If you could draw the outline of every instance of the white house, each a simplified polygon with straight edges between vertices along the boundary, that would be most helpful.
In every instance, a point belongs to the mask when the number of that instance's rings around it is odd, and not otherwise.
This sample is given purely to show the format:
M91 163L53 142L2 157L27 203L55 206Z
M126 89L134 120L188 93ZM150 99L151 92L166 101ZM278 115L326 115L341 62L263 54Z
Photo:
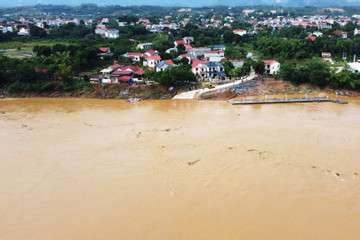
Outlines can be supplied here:
M140 60L143 55L142 53L138 53L128 52L122 56L127 57L132 59L132 61L136 62L140 62Z
M241 36L245 35L247 33L246 30L242 29L237 29L233 30L233 33Z
M220 50L221 51L205 51L204 54L205 59L209 59L207 60L215 62L220 62L224 57L224 51Z
M322 52L321 56L322 54L322 58L331 58L331 53L329 52Z
M155 69L156 65L157 64L161 61L161 57L159 56L145 56L146 60L146 61L143 62L143 65L146 66L151 67L149 68Z
M280 63L275 60L261 60L263 61L265 65L265 69L264 74L269 74L271 75L276 73L280 68Z
M202 47L204 48L192 48L189 53L190 53L191 57L195 59L199 56L203 56L205 51L211 51L211 48L206 48Z
M206 77L206 70L205 61L197 60L193 60L193 62L191 66L192 66L191 70L197 77L202 79Z
M353 73L360 73L360 62L351 62L353 63L348 63L349 70Z
M151 49L152 47L152 43L141 43L137 45L137 48L142 49Z
M105 37L108 38L114 39L119 37L119 31L116 29L109 29L109 30L105 32Z
M29 36L30 34L30 28L23 27L19 29L18 35L21 36Z
M356 35L360 34L360 28L355 28L354 31L354 35Z

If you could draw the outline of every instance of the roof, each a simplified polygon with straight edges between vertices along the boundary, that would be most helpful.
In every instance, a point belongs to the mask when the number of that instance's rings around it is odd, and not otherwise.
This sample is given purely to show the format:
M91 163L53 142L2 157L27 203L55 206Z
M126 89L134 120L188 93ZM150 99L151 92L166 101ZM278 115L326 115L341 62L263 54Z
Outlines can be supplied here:
M342 34L346 34L348 33L340 30L337 30L332 33L340 35Z
M159 56L147 56L146 59L149 60L161 60L161 57Z
M225 52L221 50L219 51L206 51L203 53L221 53Z
M151 55L152 56L154 56L158 54L157 52L151 49L146 52L144 53L147 53Z
M132 56L141 56L144 54L140 53L136 53L128 52L127 55Z
M109 51L109 47L100 47L99 50L100 52L104 52L104 53Z
M316 38L316 36L308 36L304 38L307 39L311 39L313 42Z
M166 60L164 60L165 62L171 65L174 64L172 60L170 59Z
M276 60L261 60L266 64L271 64L278 63Z
M221 63L217 62L206 62L205 65L210 68L211 67L223 67L223 65Z
M204 65L205 63L205 61L203 61L195 59L194 61L193 59L193 62L191 66L193 67L193 68L198 66L200 64Z
M331 53L329 52L322 52L322 55L331 55Z
M241 29L236 29L232 31L236 32L245 32L247 30Z
M143 75L145 72L145 70L139 70L132 72L137 75Z
M183 40L179 40L175 41L176 43L177 44L181 44L186 45L185 41Z
M121 76L117 79L120 81L128 81L133 77L129 76Z
M112 71L111 75L129 75L133 72L131 71L127 71L117 70L113 72Z
M121 67L121 65L117 64L115 64L110 67L113 69L117 69Z

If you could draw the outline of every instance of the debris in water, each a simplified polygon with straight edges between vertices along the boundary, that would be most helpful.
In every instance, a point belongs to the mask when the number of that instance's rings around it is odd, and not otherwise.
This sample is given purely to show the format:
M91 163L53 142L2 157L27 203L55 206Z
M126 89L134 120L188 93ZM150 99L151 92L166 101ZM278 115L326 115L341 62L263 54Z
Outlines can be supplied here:
M191 166L200 161L200 159L190 162L188 162L188 166L189 164Z
M129 98L125 100L128 102L133 103L141 101L143 99L137 98Z

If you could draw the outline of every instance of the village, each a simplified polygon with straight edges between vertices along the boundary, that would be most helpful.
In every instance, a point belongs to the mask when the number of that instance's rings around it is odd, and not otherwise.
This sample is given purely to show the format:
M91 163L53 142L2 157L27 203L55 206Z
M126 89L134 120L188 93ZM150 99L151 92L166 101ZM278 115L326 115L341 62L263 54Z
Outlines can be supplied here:
M279 54L293 58L277 48L271 54L258 52L261 46L249 48L249 43L274 36L281 36L281 32L292 31L297 31L296 41L300 42L303 46L310 46L315 49L311 56L317 56L318 61L328 62L337 73L341 72L344 68L353 73L360 73L360 64L357 60L356 49L352 52L347 52L345 47L339 48L329 45L329 49L322 45L322 50L315 47L320 41L331 41L331 38L357 41L360 36L360 14L345 15L345 11L340 8L326 8L318 9L315 15L292 16L283 9L246 9L233 11L229 6L225 14L215 13L213 9L203 12L188 8L178 9L159 18L140 16L132 18L120 17L116 19L110 17L94 18L61 17L45 18L21 16L13 21L7 21L3 20L0 24L0 32L4 34L15 34L19 37L30 38L40 30L45 38L58 29L67 25L74 27L81 26L93 31L91 35L100 36L103 42L97 49L97 61L112 62L100 70L98 66L87 79L92 84L124 84L133 85L160 84L175 85L181 82L197 82L198 87L210 87L236 81L248 77L251 71L255 72L259 78L269 76L282 79L285 74L281 71L283 63L287 64ZM159 44L139 38L127 39L129 46L125 48L130 51L111 49L114 44L110 42L123 39L123 31L130 28L142 28L150 35L163 37L167 42L159 47ZM162 72L180 68L193 74L187 79L176 80L168 82L160 80ZM190 35L184 35L184 29L188 27L205 31L221 31L222 35L210 40L209 37ZM41 68L34 68L37 75L45 74L47 78L55 79L46 66ZM294 40L284 37L278 37L279 41L290 41ZM293 52L294 56L303 56L298 52ZM46 56L38 51L37 56ZM205 82L212 83L208 85L201 84ZM188 29L187 33L195 33ZM309 53L303 52L304 57ZM14 16L7 16L8 20ZM351 29L347 33L344 29Z

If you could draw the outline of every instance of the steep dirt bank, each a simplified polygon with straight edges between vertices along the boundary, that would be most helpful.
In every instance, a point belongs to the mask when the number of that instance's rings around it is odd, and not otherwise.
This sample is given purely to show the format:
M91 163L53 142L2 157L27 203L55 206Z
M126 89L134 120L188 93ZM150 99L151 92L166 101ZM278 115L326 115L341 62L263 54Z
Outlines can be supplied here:
M336 91L340 91L345 94L348 93L352 96L359 96L360 94L358 91L345 90L341 90L337 89L337 90L329 88L321 89L317 86L313 86L310 84L302 84L298 86L295 86L287 82L276 80L273 78L265 78L262 80L258 81L251 87L243 89L237 92L241 96L263 96L267 95L286 94L302 94L309 93L310 90L313 93L322 93L326 92L331 93L335 93Z
M175 87L173 91L169 92L168 88L166 86L158 85L149 85L131 86L123 84L109 85L100 85L93 85L93 89L89 90L77 90L65 92L63 91L34 92L29 92L7 93L5 97L18 97L20 98L37 97L68 98L98 98L121 99L133 98L150 99L169 99L176 95L183 87Z

